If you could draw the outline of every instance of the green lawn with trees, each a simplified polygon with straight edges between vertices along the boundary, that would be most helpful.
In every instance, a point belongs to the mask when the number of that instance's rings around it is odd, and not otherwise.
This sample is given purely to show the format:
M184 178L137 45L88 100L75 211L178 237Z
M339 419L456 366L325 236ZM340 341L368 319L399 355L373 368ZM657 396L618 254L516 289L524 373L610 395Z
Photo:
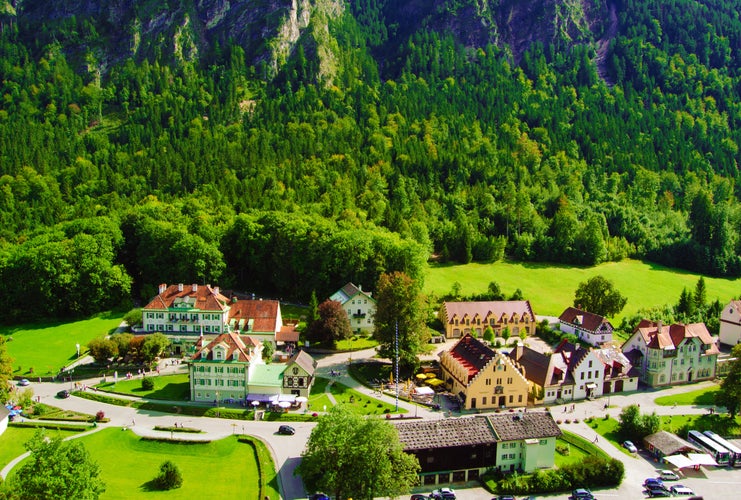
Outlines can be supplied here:
M684 288L694 289L700 275L677 269L669 268L645 261L625 260L589 267L579 267L554 264L502 261L488 264L474 263L464 265L430 264L425 273L424 289L426 293L442 296L450 293L454 283L459 282L463 296L486 291L490 282L496 282L505 294L509 295L519 288L525 298L530 301L536 314L557 316L567 307L573 305L576 290L580 283L596 275L603 276L613 283L616 289L628 300L622 312L611 319L616 323L622 318L630 316L645 308L677 303ZM719 299L723 304L738 296L741 285L741 279L706 278L707 300Z
M143 439L128 431L123 432L118 428L111 428L81 438L92 458L100 464L102 478L106 484L106 491L100 498L111 500L160 498L162 494L155 491L147 483L154 479L165 457L177 466L183 477L183 484L177 491L178 498L231 498L236 490L249 499L260 500L258 463L253 447L246 443L242 443L234 436L209 443L183 444ZM261 495L279 499L275 468L267 471L270 489ZM204 463L208 464L208 470L219 471L220 480L204 480ZM263 467L273 467L271 463L263 463Z
M75 321L41 322L0 327L0 335L5 337L8 354L13 358L13 375L26 377L54 375L61 369L77 359L76 344L80 344L80 355L86 354L88 341L112 333L120 324L124 313L102 313L86 319Z
M27 451L24 444L32 438L36 432L37 428L9 426L6 430L0 437L0 469L6 466L9 462ZM49 436L59 435L65 437L78 434L87 429L81 426L79 431L65 430L56 430L48 429L44 432Z
M716 404L715 398L720 388L717 386L713 386L688 392L658 397L653 400L655 404L663 406L671 406L676 405L680 406L691 405L693 406L698 405L706 405L711 406Z
M147 380L151 380L154 384L154 388L147 390L142 387L142 378L135 376L129 380L125 379L125 374L119 373L119 377L118 382L109 381L96 385L101 391L106 391L129 395L154 399L174 401L182 401L187 399L190 393L188 374L167 375L146 377Z

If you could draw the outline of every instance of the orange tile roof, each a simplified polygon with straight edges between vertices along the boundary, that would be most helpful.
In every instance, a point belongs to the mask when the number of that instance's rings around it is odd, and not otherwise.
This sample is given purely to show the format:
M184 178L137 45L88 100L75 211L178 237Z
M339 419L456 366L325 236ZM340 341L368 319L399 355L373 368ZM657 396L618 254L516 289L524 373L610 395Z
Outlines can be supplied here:
M467 370L469 381L497 354L491 349L470 335L465 335L449 351L451 356L462 366Z
M213 354L214 348L222 344L226 350L224 361L228 361L233 360L234 351L238 352L238 361L245 362L250 362L252 357L249 352L249 348L258 347L259 341L249 336L245 335L240 336L234 332L221 334L204 347L200 347L193 357L192 360L213 360Z
M702 343L711 346L707 349L706 354L715 354L719 353L717 345L707 329L704 323L681 324L663 325L649 320L643 319L634 330L640 333L641 337L649 348L659 349L676 348L686 339L691 338L699 338Z
M236 320L237 324L243 319L246 327L242 330L246 332L247 324L251 319L253 323L250 332L263 333L277 333L282 325L278 323L279 302L274 300L238 300L232 304L229 313L229 322Z
M189 285L177 284L168 286L164 284L160 286L160 293L143 308L149 310L164 310L172 308L177 304L183 302L187 302L192 309L197 309L203 311L215 311L222 312L228 308L228 298L221 294L218 287L213 288L209 285L199 285L195 284Z
M460 319L466 317L473 318L477 316L483 319L493 317L498 321L502 318L522 317L529 316L531 321L536 321L530 303L526 300L522 301L482 301L444 302L444 306L446 313L446 319L450 324L455 316Z

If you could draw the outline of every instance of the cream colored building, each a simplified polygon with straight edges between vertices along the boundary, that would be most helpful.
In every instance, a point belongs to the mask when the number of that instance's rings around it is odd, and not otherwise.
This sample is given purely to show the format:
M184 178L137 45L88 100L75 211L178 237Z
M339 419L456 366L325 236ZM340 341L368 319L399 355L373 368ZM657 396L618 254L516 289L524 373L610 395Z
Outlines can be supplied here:
M719 338L720 342L727 345L733 346L741 342L741 300L733 300L722 310L720 319Z
M515 362L506 355L494 351L470 335L466 335L461 339L448 351L440 352L440 364L443 378L448 389L460 399L462 408L467 409L487 409L521 407L527 406L529 385L524 375Z
M481 338L488 325L493 329L496 337L501 337L504 329L508 327L511 337L518 337L523 330L528 336L535 334L536 320L529 301L522 301L481 301L459 302L444 302L439 313L439 318L445 327L445 337L450 338L460 338L468 334Z

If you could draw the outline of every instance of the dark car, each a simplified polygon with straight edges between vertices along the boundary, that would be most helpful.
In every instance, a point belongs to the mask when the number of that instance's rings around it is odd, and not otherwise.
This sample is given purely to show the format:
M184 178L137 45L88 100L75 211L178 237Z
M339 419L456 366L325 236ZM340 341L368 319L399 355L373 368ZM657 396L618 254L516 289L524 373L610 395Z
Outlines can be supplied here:
M568 498L571 500L596 500L591 491L587 489L583 488L578 488L573 490L572 495Z
M293 435L295 434L295 430L293 427L286 425L281 425L278 430L278 434L285 435Z
M649 487L647 490L648 495L651 497L669 497L673 496L671 492L665 489L656 487Z
M427 495L419 494L413 494L412 496L411 494L410 500L428 500L429 497Z
M309 496L309 500L330 500L328 496L326 494L322 493L317 493ZM284 427L288 427L290 426L286 426Z
M58 398L65 399L69 397L70 397L70 392L67 390L62 390L58 392L57 393L56 395Z
M455 500L456 496L454 490L451 488L442 488L438 490L433 490L429 497L430 499L435 500Z
M491 500L516 500L516 498L514 496L510 495L501 495L496 497L495 497Z
M668 489L660 479L654 478L648 478L644 481L643 486L647 489L651 489L649 488L657 489L661 489L668 490Z

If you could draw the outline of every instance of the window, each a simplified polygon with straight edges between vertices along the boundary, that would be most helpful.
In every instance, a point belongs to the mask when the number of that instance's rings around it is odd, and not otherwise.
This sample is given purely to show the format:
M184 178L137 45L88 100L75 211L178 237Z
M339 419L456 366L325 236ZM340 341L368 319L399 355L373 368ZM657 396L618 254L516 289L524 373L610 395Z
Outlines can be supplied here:
M286 386L290 387L293 386L293 377L287 377L286 380Z
M507 460L507 456L509 456L505 453L506 454L502 454L501 458L503 459L501 460Z
M546 439L542 439L539 441L539 445L546 445L548 442L548 440Z
M485 385L489 386L490 384L491 386L491 382L492 382L490 378L486 378L488 379L485 379Z
M580 379L583 380L584 380L585 377L583 376L585 375L583 371L580 376Z
M508 459L512 460L516 458L516 454L513 453L508 455Z
M592 368L592 364L593 362L591 359L588 363L588 367L591 368Z
M513 403L514 400L513 395L509 395L509 403Z
M486 405L487 403L487 399L488 398L484 397L482 399L482 405Z
M522 400L523 398L521 393L519 396L518 394L518 403L522 403Z
M299 377L298 379L298 383L299 387L303 387L304 385L304 379L303 377Z

